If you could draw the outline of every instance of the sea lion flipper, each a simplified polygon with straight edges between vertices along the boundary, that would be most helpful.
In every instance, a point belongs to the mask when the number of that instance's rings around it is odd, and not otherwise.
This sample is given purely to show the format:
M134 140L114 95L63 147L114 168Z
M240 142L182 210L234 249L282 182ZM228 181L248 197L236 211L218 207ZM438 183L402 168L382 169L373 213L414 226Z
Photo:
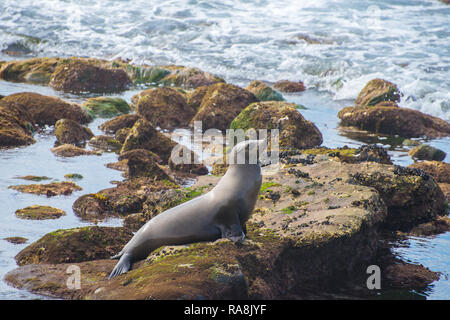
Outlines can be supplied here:
M230 239L233 242L242 242L245 236L245 235L240 224L236 223L229 226L220 226L219 228L221 231L221 237Z
M131 258L129 254L126 254L122 255L119 261L116 265L111 273L108 278L110 279L115 277L123 273L125 273L130 270L131 264Z

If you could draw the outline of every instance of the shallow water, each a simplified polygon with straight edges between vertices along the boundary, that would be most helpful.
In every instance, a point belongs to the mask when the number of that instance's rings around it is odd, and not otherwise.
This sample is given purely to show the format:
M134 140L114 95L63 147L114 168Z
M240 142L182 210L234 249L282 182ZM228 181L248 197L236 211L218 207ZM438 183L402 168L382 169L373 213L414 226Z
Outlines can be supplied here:
M378 143L386 147L396 164L407 165L412 162L405 148L394 144L392 140L374 136L356 137L338 130L337 113L341 108L350 105L366 82L375 77L381 77L397 84L403 94L400 106L414 108L450 121L450 24L448 20L450 8L437 0L352 1L344 0L292 1L287 0L273 1L214 0L210 1L192 0L147 1L105 0L92 1L50 0L35 1L31 0L1 0L0 5L0 51L20 42L29 52L29 56L84 56L111 59L119 57L128 58L134 63L165 64L171 63L198 67L222 77L229 82L243 86L256 79L272 82L282 79L303 80L309 89L301 94L284 95L287 100L308 107L300 112L318 126L328 147L356 147L365 143ZM39 136L35 145L0 152L0 202L3 210L0 215L0 278L8 271L16 267L13 257L28 244L55 229L87 225L72 214L71 205L82 194L112 186L109 181L121 179L120 172L106 168L104 164L116 160L116 155L106 153L99 157L89 156L66 159L54 157L50 150L55 140L52 134ZM403 257L445 274L422 295L428 299L450 299L450 280L449 233L434 237L409 239L408 246L395 249ZM84 189L70 196L46 197L22 194L6 188L12 184L29 183L13 177L26 174L45 175L63 182L65 173L81 173L85 178L77 183ZM66 210L67 215L57 220L29 221L16 219L14 211L32 204L46 204ZM78 102L86 98L57 92L48 87L0 81L0 94L5 95L16 92L33 91ZM12 288L0 281L0 299L29 299L37 296ZM450 137L426 142L450 153ZM26 245L13 245L1 239L11 236L23 236L29 239ZM117 94L128 101L137 90ZM98 120L88 126L98 134ZM10 56L0 53L0 60L12 60ZM105 224L119 225L120 221L113 219Z

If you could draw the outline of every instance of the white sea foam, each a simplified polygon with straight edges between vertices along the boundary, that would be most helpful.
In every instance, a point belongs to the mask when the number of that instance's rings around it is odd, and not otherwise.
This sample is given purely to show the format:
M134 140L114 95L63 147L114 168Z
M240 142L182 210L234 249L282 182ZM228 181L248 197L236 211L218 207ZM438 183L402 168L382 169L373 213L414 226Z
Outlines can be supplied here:
M244 85L254 79L276 81L280 79L303 80L308 87L315 87L336 100L354 98L367 81L375 77L381 77L398 84L404 95L401 105L414 108L450 120L450 82L450 26L448 19L450 8L436 0L400 1L376 1L318 0L314 1L286 0L273 1L215 0L210 1L192 0L151 1L101 0L94 1L80 0L20 0L1 0L0 5L0 45L3 49L13 42L22 41L38 56L90 56L111 59L119 57L132 59L135 63L171 63L196 66L219 75L230 81ZM43 40L39 44L25 36L36 37Z

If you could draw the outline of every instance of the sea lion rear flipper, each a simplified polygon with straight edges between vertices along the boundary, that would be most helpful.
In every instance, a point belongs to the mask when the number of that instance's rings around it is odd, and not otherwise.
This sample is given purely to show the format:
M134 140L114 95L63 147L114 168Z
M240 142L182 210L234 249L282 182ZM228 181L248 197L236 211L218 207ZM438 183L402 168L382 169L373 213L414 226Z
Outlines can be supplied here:
M111 273L108 278L110 279L115 277L121 274L125 273L130 270L131 264L131 259L129 254L126 254L122 255L119 261L116 265Z

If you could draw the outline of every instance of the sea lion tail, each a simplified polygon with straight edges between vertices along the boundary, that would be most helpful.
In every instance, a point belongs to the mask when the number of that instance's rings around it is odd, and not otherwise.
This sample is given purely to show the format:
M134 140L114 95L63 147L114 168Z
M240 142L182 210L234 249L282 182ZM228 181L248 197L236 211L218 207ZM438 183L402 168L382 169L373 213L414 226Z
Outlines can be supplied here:
M111 273L108 278L110 279L115 277L121 274L125 273L130 270L131 264L131 260L129 254L126 254L122 255L119 261L116 265Z

